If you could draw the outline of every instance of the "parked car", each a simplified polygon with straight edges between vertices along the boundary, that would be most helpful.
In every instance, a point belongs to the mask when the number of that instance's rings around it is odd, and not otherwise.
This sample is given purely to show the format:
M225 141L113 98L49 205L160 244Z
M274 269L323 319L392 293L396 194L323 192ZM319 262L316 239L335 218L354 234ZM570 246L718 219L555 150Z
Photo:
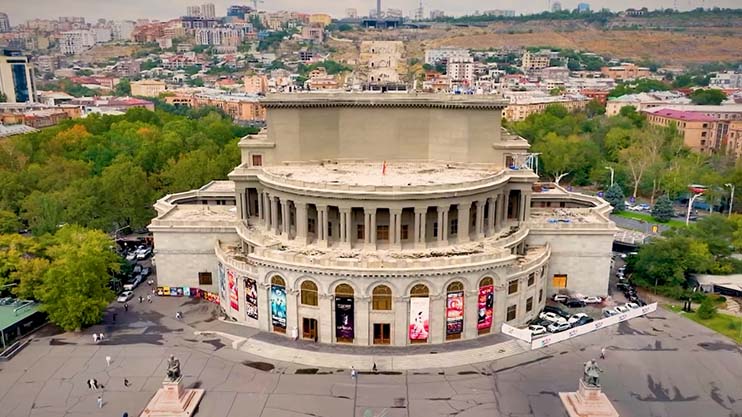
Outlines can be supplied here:
M581 318L575 323L571 325L574 327L576 327L593 322L595 320L591 317L587 316Z
M136 264L133 269L133 272L134 276L138 275L142 270L142 265L140 264Z
M532 334L532 336L541 335L541 334L545 334L547 331L546 327L539 325L531 325L528 327Z
M146 247L137 251L137 259L142 260L147 258L151 255L152 251L151 247Z
M627 303L623 306L630 308L628 309L633 309L641 307L636 303L630 302L628 303Z
M630 307L629 309L626 305L618 305L620 306L616 306L615 309L618 313L625 313L630 311Z
M624 282L619 282L616 284L616 288L619 290L624 291L629 288L630 288L630 285L628 283Z
M560 316L566 319L570 316L570 314L558 307L554 306L548 306L548 305L544 307L543 312L550 312Z
M582 301L587 304L599 304L603 302L603 300L601 297L597 296L587 296L583 298Z
M128 290L130 291L125 291L121 292L117 298L117 302L122 303L124 303L128 301L133 298L134 294L133 291Z
M547 327L547 330L552 333L555 333L567 330L571 328L571 325L567 323L553 323Z
M147 277L151 274L151 268L149 267L143 267L141 271L141 275L146 278Z
M605 309L602 314L605 318L620 314L619 313L619 312L614 309Z
M560 323L565 322L566 324L566 319L563 317L554 313L550 312L543 312L538 316L544 320L547 320L553 323Z
M131 251L133 252L128 253L125 258L128 261L132 262L136 260L137 256L137 255L136 251Z
M124 290L128 290L131 291L137 287L142 282L144 278L140 275L137 275L136 277L131 280L126 284L123 286Z
M586 303L583 300L575 298L571 298L564 303L567 307L574 308L585 307Z
M573 325L583 318L588 317L587 314L583 313L578 313L573 315L568 319L568 323L571 325Z
M562 302L562 303L566 301L570 298L568 295L560 294L555 294L552 296L552 300L556 302Z

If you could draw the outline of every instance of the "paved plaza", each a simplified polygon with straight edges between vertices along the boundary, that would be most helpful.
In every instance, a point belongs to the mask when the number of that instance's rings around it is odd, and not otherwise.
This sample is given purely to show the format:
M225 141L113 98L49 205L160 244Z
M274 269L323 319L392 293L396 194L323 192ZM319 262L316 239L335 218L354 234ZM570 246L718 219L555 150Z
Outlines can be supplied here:
M35 335L34 341L9 362L0 363L0 417L121 416L124 411L136 417L163 381L169 353L181 358L185 385L207 390L197 415L207 417L429 417L446 416L469 417L520 417L567 416L556 393L576 390L584 361L598 357L601 347L607 346L607 358L598 362L605 371L601 384L621 416L716 417L742 417L742 350L731 341L665 310L550 347L479 364L451 367L442 362L435 368L401 372L380 370L379 374L363 372L353 381L348 368L317 368L266 360L231 347L231 340L213 335L194 335L198 331L218 331L249 339L257 334L254 330L217 320L216 306L205 301L180 298L156 298L152 304L132 302L128 314L118 305L112 306L105 324L79 333L56 333L48 327ZM103 387L103 409L96 408L97 393L88 390L86 380L96 378ZM104 331L108 340L95 345L91 334ZM175 310L184 312L184 321L175 320ZM117 314L116 324L111 323L114 307ZM106 367L106 356L113 358L110 367ZM124 377L131 383L125 388Z

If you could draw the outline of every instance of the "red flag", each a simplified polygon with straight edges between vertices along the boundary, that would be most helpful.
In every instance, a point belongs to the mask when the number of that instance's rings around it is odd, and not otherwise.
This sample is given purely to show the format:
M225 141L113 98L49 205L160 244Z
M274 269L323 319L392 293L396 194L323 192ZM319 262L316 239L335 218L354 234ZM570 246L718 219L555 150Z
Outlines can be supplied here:
M382 170L382 175L385 175L386 173L387 164L385 160L383 163Z

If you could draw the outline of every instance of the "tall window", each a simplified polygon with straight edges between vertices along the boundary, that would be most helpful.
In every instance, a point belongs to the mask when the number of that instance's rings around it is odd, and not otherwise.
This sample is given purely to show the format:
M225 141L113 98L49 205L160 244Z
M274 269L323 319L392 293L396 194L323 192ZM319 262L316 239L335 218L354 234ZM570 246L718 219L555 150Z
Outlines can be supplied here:
M458 219L452 219L450 223L450 230L449 235L457 235L458 233Z
M258 166L262 166L262 155L257 154L253 154L252 157L252 165L257 167Z
M552 286L554 288L566 288L567 284L567 276L566 274L562 274L558 275L555 274L553 277Z
M528 279L528 285L529 287L533 285L534 285L535 281L535 272L533 272L529 274Z
M406 225L401 225L401 231L400 236L401 234L401 240L407 240L409 237L409 225L408 225L404 224Z
M374 288L372 294L372 310L379 311L385 311L392 310L392 293L391 289L387 286L383 285L379 285Z
M377 240L382 241L386 240L387 242L389 239L389 226L387 225L378 225L377 228Z
M198 275L199 285L212 285L212 276L211 272L199 272Z
M516 317L517 310L517 306L516 305L512 305L507 308L506 322L507 321L511 321L515 319Z
M438 235L438 224L439 223L435 222L433 224L433 237L437 237Z
M516 293L518 290L518 281L517 279L515 280L509 281L508 286L508 295Z
M332 222L328 222L328 237L331 237L332 235Z
M429 295L429 291L427 286L423 284L416 284L410 291L410 296L413 297L428 297Z
M540 289L539 292L538 302L540 303L543 299L543 289Z
M526 312L528 312L532 311L533 307L533 297L529 297L526 302Z
M308 218L310 219L307 219L307 228L309 233L316 233L316 220L312 218Z
M365 239L365 225L360 224L358 225L357 226L357 238L358 240L362 240Z
M314 306L318 306L318 290L317 285L313 282L308 280L304 280L301 285L301 293L300 297L302 305Z

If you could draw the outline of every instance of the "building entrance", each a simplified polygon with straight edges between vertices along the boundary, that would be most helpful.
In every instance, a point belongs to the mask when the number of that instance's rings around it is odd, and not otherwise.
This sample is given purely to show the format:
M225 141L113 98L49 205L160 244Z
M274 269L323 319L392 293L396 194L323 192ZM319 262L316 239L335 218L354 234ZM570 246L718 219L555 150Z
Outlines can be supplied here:
M303 318L302 323L302 338L312 340L316 342L317 340L317 327L318 327L316 319L307 318Z
M373 343L375 344L386 345L390 344L390 323L373 323Z

